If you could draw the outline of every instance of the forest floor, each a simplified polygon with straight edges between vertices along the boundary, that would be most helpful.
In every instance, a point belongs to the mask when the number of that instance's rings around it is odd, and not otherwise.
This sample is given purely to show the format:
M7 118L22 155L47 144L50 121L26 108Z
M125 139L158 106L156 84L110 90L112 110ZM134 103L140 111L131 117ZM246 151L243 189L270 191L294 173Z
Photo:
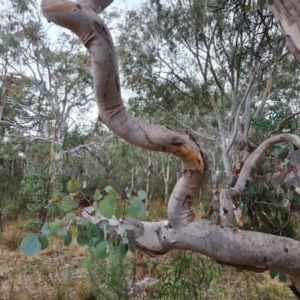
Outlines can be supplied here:
M27 258L20 250L20 242L25 235L20 222L11 221L6 223L4 232L0 234L0 277L2 272L8 277L0 279L0 300L27 300L31 299L52 300L95 300L87 274L86 264L88 251L81 247L74 240L69 247L65 247L60 239L56 238L51 241L49 247L38 254ZM268 300L296 299L288 286L289 282L283 283L276 278L271 280L268 272L258 274L250 272L238 271L230 267L220 266L214 263L214 270L212 279L204 286L201 299L248 300ZM123 298L112 295L106 299L144 299L150 300L159 298L151 296L160 279L159 270L174 254L169 253L159 258L153 259L143 256L142 261L139 266L144 265L137 279L133 279L136 287L134 295L128 289ZM128 264L135 264L137 259L128 259ZM153 265L159 266L154 272ZM164 299L176 299L170 296ZM188 297L184 300L194 300ZM135 267L135 276L138 269ZM104 296L97 299L105 299Z

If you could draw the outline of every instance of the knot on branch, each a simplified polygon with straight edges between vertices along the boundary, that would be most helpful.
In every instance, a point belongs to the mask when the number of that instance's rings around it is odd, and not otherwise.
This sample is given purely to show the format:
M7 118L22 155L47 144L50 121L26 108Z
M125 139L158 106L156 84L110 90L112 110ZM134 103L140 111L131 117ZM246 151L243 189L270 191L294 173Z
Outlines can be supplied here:
M229 189L225 189L221 191L219 200L220 202L220 225L223 227L232 227L232 220L234 213L235 206L233 203L233 199L240 195L240 193L238 189L231 188Z

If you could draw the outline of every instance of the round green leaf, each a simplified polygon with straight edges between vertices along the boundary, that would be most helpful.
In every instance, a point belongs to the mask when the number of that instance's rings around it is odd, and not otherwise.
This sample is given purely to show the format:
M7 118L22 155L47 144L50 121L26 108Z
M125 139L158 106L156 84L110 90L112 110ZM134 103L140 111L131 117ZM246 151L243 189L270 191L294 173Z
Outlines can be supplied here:
M66 215L67 220L71 222L75 220L76 220L76 214L71 212L67 214Z
M271 268L270 270L269 268L269 273L271 278L273 279L278 275L279 271L275 269Z
M102 194L101 194L100 190L96 189L95 193L93 197L95 201L97 201L101 199L102 198Z
M120 244L116 247L114 249L114 253L117 258L121 260L126 256L128 248L128 245L122 243Z
M69 182L68 180L67 187L68 192L72 193L75 192L80 189L81 185L79 181L77 180L70 180Z
M138 192L138 197L142 200L144 200L145 199L147 195L146 191L142 190L141 190L139 191Z
M68 232L68 226L61 226L57 233L58 235L62 236L66 236Z
M134 254L137 252L136 248L132 247L134 246L129 245L129 250Z
M127 226L125 222L123 222L119 224L118 227L117 234L121 236L124 236L126 231L126 228Z
M143 201L139 198L136 197L131 200L130 199L129 208L130 212L133 216L138 218L142 216L145 212L145 207Z
M47 223L43 225L41 230L42 234L47 235L51 235L52 231L50 225Z
M85 230L89 228L90 226L87 220L83 218L80 220L79 226L80 224L80 228L84 229Z
M99 207L100 213L106 218L111 218L113 216L114 210L114 206L112 202L107 199L105 199L100 202Z
M120 206L117 206L114 212L114 216L118 219L119 219L123 216L123 212L124 210L123 206L119 205Z
M39 240L38 236L34 235L31 235L24 238L21 243L21 248L24 254L28 256L30 256L34 255L40 251L41 249L41 243Z
M77 237L77 241L79 245L83 246L87 245L90 241L92 237L90 231L86 230L81 232L80 232Z
M293 227L290 225L288 225L284 227L283 230L284 234L286 237L290 237L291 238L295 236L295 233Z
M91 233L93 237L98 239L100 241L104 241L104 233L100 228L99 224L94 224L96 225L92 225L91 228Z
M107 193L112 194L117 194L116 190L111 187L112 186L108 186L104 189Z
M66 232L68 233L64 236L63 237L64 241L64 245L67 246L69 246L71 244L72 240L72 236L70 232Z
M76 201L73 200L67 197L65 197L61 202L60 207L63 211L67 212L77 207L77 205Z
M41 250L45 249L49 246L49 242L46 236L42 235L39 235L38 238L41 244Z
M77 235L78 233L78 227L76 224L75 226L71 226L70 229L71 234L73 235Z
M288 281L287 280L286 274L282 272L279 272L279 281L284 282Z
M109 255L108 242L105 241L100 243L96 246L96 254L98 258L103 259L107 258Z
M57 234L61 227L62 225L63 227L61 220L57 219L54 220L56 221L49 223L49 227L51 228L51 232L53 235Z
M52 195L52 196L50 200L53 204L59 204L61 200L61 197L59 193L58 192L54 192Z
M268 201L272 203L276 202L276 201L272 193L268 192L265 194L265 195Z

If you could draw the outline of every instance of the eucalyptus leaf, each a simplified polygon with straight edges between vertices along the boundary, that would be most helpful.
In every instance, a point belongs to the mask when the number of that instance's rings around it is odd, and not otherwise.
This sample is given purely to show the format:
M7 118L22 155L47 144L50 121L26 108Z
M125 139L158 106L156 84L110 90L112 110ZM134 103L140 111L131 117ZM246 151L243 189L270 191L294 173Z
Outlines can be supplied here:
M113 216L114 212L114 206L112 202L107 199L105 199L100 202L99 207L100 213L106 218L111 218Z
M39 235L38 238L41 244L41 250L45 249L49 246L49 242L46 236L42 235Z
M72 212L68 213L66 215L67 220L71 222L75 220L76 220L76 214Z
M104 190L109 194L117 194L116 190L111 187L112 186L107 186Z
M67 187L67 191L73 193L79 190L81 186L80 182L77 180L70 180L69 182L68 180Z
M52 231L50 225L47 223L43 225L41 231L43 235L51 235Z
M96 254L98 258L103 259L107 258L109 255L109 253L108 242L104 241L102 242L100 242L96 247Z
M118 219L120 219L123 215L124 210L123 206L119 205L120 206L117 206L114 212L114 216Z
M257 0L258 6L261 8L263 8L266 3L266 0Z
M42 246L38 236L35 235L31 235L24 238L21 243L21 248L23 252L26 256L31 256L36 254L41 250Z
M279 272L279 281L284 282L288 281L287 280L286 274L282 272Z
M138 197L142 200L144 200L147 196L147 195L146 191L142 190L141 190L139 191L138 192Z
M63 237L64 241L64 245L67 246L69 246L71 244L72 240L72 236L70 232L68 231L66 235Z
M95 193L93 197L95 201L97 201L101 199L102 198L102 194L101 194L100 190L96 189Z
M126 224L124 221L122 224L121 222L118 226L117 234L121 236L123 236L126 230Z
M121 243L116 247L114 249L114 254L117 258L121 260L126 256L128 249L128 245L126 244Z
M129 206L129 210L130 212L133 216L138 218L142 216L145 212L145 207L143 201L139 198L136 197L131 200L130 199Z
M60 207L63 211L67 212L77 207L77 202L74 200L68 197L64 197L62 201L61 202Z
M87 245L90 241L92 237L90 230L87 230L80 232L77 237L77 241L79 245L83 246Z
M279 274L279 271L275 269L271 268L269 270L270 277L273 279Z

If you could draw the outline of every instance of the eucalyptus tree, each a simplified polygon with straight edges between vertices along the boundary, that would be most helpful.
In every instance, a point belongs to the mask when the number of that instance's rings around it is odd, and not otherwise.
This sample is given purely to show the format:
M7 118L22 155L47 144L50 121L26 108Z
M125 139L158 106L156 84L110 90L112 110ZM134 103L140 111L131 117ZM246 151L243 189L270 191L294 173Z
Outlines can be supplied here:
M42 16L37 1L20 1L14 0L2 5L0 25L1 29L0 37L1 41L0 51L1 81L0 127L5 131L5 139L27 146L23 154L27 159L26 171L22 189L23 197L30 200L37 198L42 209L48 200L50 191L53 184L58 182L61 173L63 153L67 150L71 150L66 143L67 132L73 131L83 135L90 123L88 119L84 117L94 102L91 89L92 77L90 70L90 60L86 52L78 42L74 35L63 31L58 33ZM74 57L72 61L67 60L70 56ZM84 139L79 141L84 145ZM78 143L72 147L78 147Z
M246 155L238 151L240 141L249 141L253 133L253 120L258 119L270 98L272 83L279 63L284 56L284 43L280 30L273 23L273 17L266 9L258 10L254 7L245 14L242 5L238 7L230 1L167 1L146 2L138 11L129 11L119 39L119 49L122 70L126 86L135 92L136 100L161 108L183 126L192 130L195 135L204 140L213 142L220 150L222 156L224 168L227 177L233 177L233 166Z
M99 112L99 119L118 135L133 144L148 150L166 152L173 154L181 160L183 169L182 176L178 181L170 197L168 208L168 220L159 222L146 222L130 219L125 220L127 237L131 245L151 255L163 254L173 249L188 249L202 253L226 264L245 269L261 272L270 268L275 268L287 273L292 280L294 288L299 295L300 287L300 267L299 258L300 252L299 242L289 238L242 230L232 227L233 207L232 199L238 196L244 189L252 167L259 157L271 146L282 141L289 141L300 147L300 140L298 136L290 134L282 134L266 139L247 159L233 188L224 189L220 196L220 214L221 224L215 224L211 221L195 218L191 206L197 196L205 174L208 168L206 157L194 138L188 132L165 126L160 126L146 123L130 115L126 110L122 102L117 59L109 30L98 14L110 4L112 0L101 0L97 1L81 0L76 3L69 1L62 1L42 0L42 9L44 16L50 21L69 29L79 36L90 53L94 79L94 90ZM114 226L121 226L122 220L114 220Z

